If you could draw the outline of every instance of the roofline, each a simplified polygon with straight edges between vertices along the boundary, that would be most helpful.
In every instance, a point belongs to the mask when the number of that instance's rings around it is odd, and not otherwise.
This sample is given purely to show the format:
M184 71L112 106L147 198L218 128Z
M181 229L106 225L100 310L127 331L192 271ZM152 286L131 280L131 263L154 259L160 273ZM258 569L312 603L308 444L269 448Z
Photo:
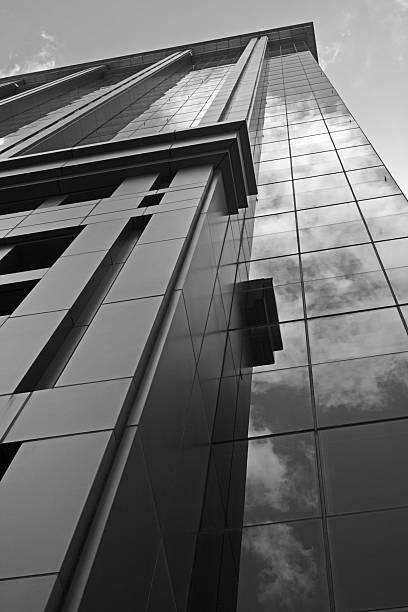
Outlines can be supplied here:
M225 50L245 46L247 39L257 36L268 36L269 40L277 42L292 38L289 31L305 29L305 38L310 50L318 62L317 48L313 21L297 24L249 32L185 44L118 56L62 66L46 70L15 75L17 77L4 77L0 80L0 84L19 79L23 79L35 74L38 77L62 73L66 73L73 72L77 69L82 69L94 66L102 63L107 65L118 64L122 64L122 67L128 67L132 65L141 67L156 61L161 58L153 56L164 56L168 53L188 49L193 49L203 47L210 47L215 44L215 49L210 49L206 51L202 49L196 49L202 53L220 50ZM226 41L233 44L225 46ZM289 36L281 36L283 32ZM39 77L36 81L42 80Z

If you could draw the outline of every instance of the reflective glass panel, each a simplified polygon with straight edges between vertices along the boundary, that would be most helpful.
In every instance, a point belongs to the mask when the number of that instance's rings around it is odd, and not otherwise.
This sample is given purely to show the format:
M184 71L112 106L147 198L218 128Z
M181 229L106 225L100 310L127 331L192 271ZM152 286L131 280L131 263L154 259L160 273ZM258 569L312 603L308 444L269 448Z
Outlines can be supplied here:
M327 151L335 149L334 148L331 138L328 134L320 134L320 135L304 137L305 138L293 139L291 141L291 151L293 156L320 152Z
M364 200L359 203L360 208L366 220L374 240L384 240L408 236L408 205L407 201L403 195L393 195L374 199Z
M295 215L292 213L284 213L280 214L268 215L256 217L254 223L253 235L257 236L281 232L294 231L295 229Z
M408 353L402 353L317 365L313 367L314 388L318 422L320 426L338 425L343 423L367 421L404 416L408 416Z
M313 422L310 393L309 373L307 368L293 368L288 370L266 371L252 375L251 390L249 428L248 437L281 433L287 431L312 428Z
M357 199L373 198L395 194L401 192L391 176L384 166L376 166L376 167L350 171L347 174Z
M299 179L294 181L296 198L296 206L298 209L309 208L319 206L323 206L352 201L354 198L343 173L335 173L311 178Z
M398 238L408 236L408 213L404 213L402 214L396 214L374 218L370 218L366 219L368 227L374 241L381 240L386 240L394 238Z
M341 172L342 169L336 153L335 151L327 151L329 152L317 153L303 156L293 157L292 161L293 165L293 172L294 178L303 178L320 175L321 174L336 172Z
M381 165L381 161L375 152L371 145L364 145L350 148L340 149L339 152L339 156L343 164L345 170L351 170L373 166Z
M313 363L397 352L408 351L408 337L399 314L395 307L386 309L313 319L309 321L310 346Z
M377 250L385 268L392 268L408 266L408 240L406 237L405 239L401 239L379 242L376 245Z
M326 134L327 130L326 126L323 120L316 121L311 121L303 123L291 124L289 126L289 134L290 138L297 138L311 136L319 134Z
M290 182L281 182L283 183L278 183L260 186L258 188L258 199L256 207L256 213L257 215L269 213L274 213L288 211L294 209L292 183Z
M323 541L320 520L310 520L286 524L267 525L243 529L240 565L237 612L300 612L328 612L329 608L326 579Z
M274 353L275 365L259 366L253 368L254 373L263 371L274 370L298 366L307 365L308 361L307 355L305 329L304 322L298 321L294 322L283 323L279 325L282 338L283 349Z
M341 276L351 275L380 270L380 264L372 245L362 245L309 253L302 255L302 260L303 276L305 281Z
M308 121L321 120L322 117L319 108L314 108L312 109L306 109L296 112L288 114L288 124L300 123Z
M406 605L408 601L408 582L406 576L406 543L408 539L408 509L374 512L333 518L329 519L329 537L332 554L332 567L334 575L334 587L337 612L349 612L353 610L375 610Z
M268 143L262 144L261 149L261 155L260 160L264 161L282 158L289 157L289 145L287 141L280 141L278 142Z
M345 130L338 132L333 133L332 136L335 145L337 149L345 148L360 145L364 145L369 144L367 139L359 128L353 128L355 129Z
M249 262L249 279L266 278L272 277L274 286L283 285L283 284L300 282L299 258L296 254L295 256L272 258L260 260L257 260Z
M408 483L405 470L400 468L408 463L408 419L399 421L376 423L319 432L320 437L325 477L326 496L328 507L328 512L336 514L389 508L408 505Z
M251 255L253 259L262 259L270 257L276 257L284 255L294 254L298 252L296 232L292 231L267 235L255 236L253 239Z
M303 434L268 437L249 441L248 447L244 513L244 525L278 522L289 519L309 518L318 515L320 511L318 494L314 434Z
M398 268L387 269L387 274L390 281L393 289L395 293L398 303L404 303L408 302L408 267L402 267Z
M355 204L350 203L334 206L298 211L299 233L300 244L302 251L311 251L316 250L362 243L369 241L369 236Z
M272 183L282 181L290 180L292 175L291 174L291 170L290 159L286 158L272 161L266 161L259 164L258 184Z
M274 286L274 291L279 321L286 321L300 319L304 318L304 313L301 287L300 283L291 283L289 284Z
M305 282L304 286L306 301L306 308L308 316L315 316L349 312L371 308L378 308L386 306L391 306L395 303L382 270L360 274L354 274L328 278Z

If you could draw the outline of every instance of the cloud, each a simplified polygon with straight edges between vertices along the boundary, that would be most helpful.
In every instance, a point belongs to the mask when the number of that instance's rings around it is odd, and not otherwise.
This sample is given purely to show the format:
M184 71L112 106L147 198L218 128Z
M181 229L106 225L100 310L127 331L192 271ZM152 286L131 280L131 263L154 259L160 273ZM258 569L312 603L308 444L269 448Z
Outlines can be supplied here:
M394 0L395 4L402 8L404 12L405 11L408 10L408 0Z
M347 45L347 40L351 35L351 25L353 18L351 11L346 11L343 17L342 23L340 27L340 32L339 37L330 44L324 45L319 50L319 62L323 70L326 70L329 65L334 64L339 56ZM408 0L401 0L404 1L408 1Z
M253 568L260 567L256 577L257 599L265 608L272 609L275 605L278 610L290 610L299 609L310 610L309 604L313 601L319 589L319 575L321 570L317 563L316 552L313 548L307 548L296 536L294 528L289 525L279 524L261 528L248 529L244 531L242 546L245 556L241 563L241 575L245 575L246 564Z
M370 0L365 0L366 9L371 12L380 28L379 37L384 36L384 40L387 40L387 46L391 54L393 60L398 64L403 65L408 51L408 40L406 34L408 23L408 0L392 0L391 4L389 0L385 0L385 4L375 4Z
M41 46L37 52L29 59L22 62L15 62L13 66L0 70L0 78L15 76L21 74L55 68L57 64L57 58L59 46L58 42L55 36L43 30L40 35L42 42Z
M269 438L252 441L249 446L247 468L245 500L245 521L252 523L263 522L280 513L294 512L298 509L312 511L318 509L318 499L315 481L315 453L310 440L301 439L294 437L290 441L282 442Z

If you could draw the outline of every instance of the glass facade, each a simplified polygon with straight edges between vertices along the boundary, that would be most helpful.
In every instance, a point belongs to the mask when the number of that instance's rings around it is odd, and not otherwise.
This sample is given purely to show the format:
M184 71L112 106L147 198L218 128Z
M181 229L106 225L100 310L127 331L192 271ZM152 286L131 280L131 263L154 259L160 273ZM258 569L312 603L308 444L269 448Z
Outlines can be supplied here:
M0 190L0 547L7 552L0 560L0 609L22 611L32 599L35 612L96 612L107 610L158 612L391 612L408 610L407 549L408 486L404 468L408 455L408 201L317 62L312 23L161 51L140 82L121 82L138 71L127 57L118 67L57 95L0 122L4 169ZM38 136L36 155L14 159L8 148Z
M246 226L252 237L251 257L247 262L250 280L272 276L284 346L274 365L255 367L240 386L250 385L250 407L247 431L241 426L232 435L237 454L243 444L247 454L244 514L237 611L338 611L391 609L406 605L408 598L401 540L405 538L404 518L407 490L404 466L406 453L408 336L403 314L408 295L407 201L309 50L267 58L260 81L262 92L257 125L251 134L258 179L258 197Z
M192 69L185 68L176 72L164 80L152 90L130 105L112 119L107 121L100 127L88 136L78 142L80 145L112 140L121 140L138 136L149 135L166 131L174 131L198 126L205 113L210 106L230 70L231 64L213 66L214 63L223 63L222 61L216 62L210 60L197 63ZM230 62L235 58L230 56ZM205 66L210 63L210 67Z
M13 114L8 118L0 121L0 154L5 152L11 147L50 128L59 121L68 117L77 110L82 109L108 92L118 82L137 71L133 69L103 75L102 79L98 79L94 81L77 85L74 83L69 85L64 91L50 92L46 99L32 106L30 110L26 110Z

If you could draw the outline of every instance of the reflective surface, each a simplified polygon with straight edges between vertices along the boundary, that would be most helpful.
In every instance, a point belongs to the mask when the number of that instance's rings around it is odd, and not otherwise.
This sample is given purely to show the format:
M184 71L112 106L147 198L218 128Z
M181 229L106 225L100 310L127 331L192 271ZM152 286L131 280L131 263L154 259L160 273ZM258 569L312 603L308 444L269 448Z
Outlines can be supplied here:
M269 525L244 529L242 541L238 603L237 610L241 612L266 612L271 610L279 612L296 612L300 610L307 612L325 612L329 609L321 528L318 520L285 524Z
M307 52L270 58L263 74L263 99L257 131L253 133L254 153L259 158L259 190L254 215L252 252L248 266L250 279L272 278L283 347L274 352L274 363L255 367L240 380L234 436L247 451L244 512L239 584L238 611L294 611L377 612L407 609L406 565L408 488L405 467L408 457L408 203L362 131L312 57ZM330 557L329 575L334 588L328 601L323 548ZM323 539L317 518L321 512L328 539ZM316 457L321 470L317 477Z
M299 434L301 435L284 436L251 440L248 445L248 452L245 497L244 520L245 525L274 522L290 519L308 518L319 514L319 507L314 440L312 434Z

